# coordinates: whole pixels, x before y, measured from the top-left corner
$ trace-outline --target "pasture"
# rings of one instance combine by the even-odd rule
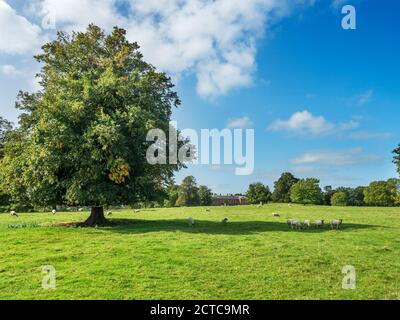
[[[365,208],[275,205],[257,206],[225,207],[211,207],[210,213],[204,208],[147,209],[135,214],[132,210],[115,211],[110,219],[125,220],[126,224],[115,227],[90,229],[61,226],[58,224],[84,220],[89,213],[49,213],[19,214],[18,218],[5,214],[0,214],[0,299],[257,299],[400,299],[400,208]],[[285,223],[288,218],[301,220],[332,219],[343,219],[343,227],[337,231],[326,225],[324,229],[292,230]],[[349,264],[356,268],[357,281],[355,290],[342,290],[342,268]],[[53,290],[42,289],[42,267],[46,265],[53,265],[56,270],[57,289]],[[190,227],[187,222],[188,217],[194,217],[195,225]],[[220,222],[225,216],[230,220],[225,225]],[[279,212],[281,217],[273,217],[271,212]]]

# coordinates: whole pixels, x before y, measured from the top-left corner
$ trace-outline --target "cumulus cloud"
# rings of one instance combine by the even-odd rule
[[[290,14],[298,6],[307,6],[313,4],[315,0],[156,0],[35,0],[34,10],[41,18],[47,15],[54,16],[57,26],[69,30],[83,30],[89,23],[93,22],[108,30],[115,25],[126,28],[129,40],[138,42],[146,59],[160,69],[167,72],[177,80],[188,74],[194,74],[197,79],[197,92],[202,98],[211,99],[224,95],[237,88],[251,86],[256,68],[257,41],[273,23]],[[117,9],[122,4],[125,8],[124,13]]]
[[[20,54],[34,50],[38,45],[41,31],[39,27],[28,21],[25,17],[18,15],[16,11],[8,4],[4,0],[0,0],[0,53],[13,54]]]
[[[239,129],[250,128],[253,124],[253,123],[249,117],[245,116],[245,117],[238,118],[229,120],[227,126],[232,129]]]
[[[291,160],[292,164],[299,165],[332,165],[337,166],[352,165],[363,164],[371,162],[379,161],[381,157],[374,155],[363,155],[363,149],[358,147],[358,148],[347,149],[343,150],[327,150],[315,151],[307,152]]]
[[[328,121],[322,116],[316,116],[306,110],[305,111],[299,112],[294,113],[288,120],[283,120],[279,119],[273,122],[268,128],[272,131],[286,131],[291,133],[302,134],[310,134],[315,135],[331,133],[334,130],[335,126],[334,124]]]

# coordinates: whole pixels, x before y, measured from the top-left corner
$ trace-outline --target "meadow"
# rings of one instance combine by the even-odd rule
[[[293,206],[272,204],[259,208],[255,206],[225,207],[211,207],[211,212],[206,212],[206,208],[146,209],[137,214],[130,210],[114,211],[112,220],[124,220],[126,224],[114,227],[88,229],[63,226],[59,224],[85,220],[89,213],[41,213],[19,214],[19,219],[5,214],[0,214],[0,299],[239,299],[400,299],[400,208],[367,208],[307,206]],[[286,223],[286,218],[305,219],[343,219],[342,230],[332,230],[327,226],[322,230],[290,230]],[[53,265],[56,270],[57,287],[53,290],[42,289],[42,267],[46,265]],[[342,268],[349,264],[356,268],[356,290],[346,290],[342,289]],[[190,216],[196,220],[195,227],[189,227],[186,220]],[[219,222],[226,217],[230,219],[226,226]],[[272,212],[279,212],[282,217],[272,217]]]

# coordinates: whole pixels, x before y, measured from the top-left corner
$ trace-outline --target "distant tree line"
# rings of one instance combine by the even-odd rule
[[[203,206],[208,206],[212,204],[212,190],[205,186],[198,186],[196,180],[193,176],[189,176],[184,179],[180,185],[173,184],[167,188],[167,199],[165,199],[164,204],[165,207],[180,207]]]
[[[294,203],[306,205],[349,206],[400,206],[400,179],[393,178],[386,181],[376,181],[365,187],[361,186],[356,188],[340,187],[335,189],[331,186],[327,186],[322,190],[320,186],[320,181],[315,178],[297,179],[290,173],[283,173],[279,179],[275,182],[275,190],[271,193],[268,186],[261,183],[254,183],[250,185],[247,194],[249,204],[255,204],[271,202],[282,203]],[[399,157],[396,161],[399,163]]]

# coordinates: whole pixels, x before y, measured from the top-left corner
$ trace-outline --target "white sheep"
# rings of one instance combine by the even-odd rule
[[[107,213],[107,216],[112,216],[113,213],[110,209]]]
[[[295,220],[291,219],[288,219],[287,222],[288,226],[293,229],[293,221]]]
[[[226,225],[228,222],[229,221],[228,218],[224,218],[221,222],[221,224]]]
[[[315,225],[317,229],[321,227],[322,229],[324,226],[324,220],[316,220],[315,223]]]
[[[15,211],[11,211],[10,214],[11,216],[15,217],[19,217],[17,213]]]
[[[54,209],[52,211],[53,216],[54,215],[58,212]]]
[[[339,220],[331,220],[330,223],[332,229],[336,229],[338,230],[342,224],[343,220],[341,219]]]
[[[191,217],[189,217],[188,220],[188,224],[191,228],[192,227],[195,225],[195,220]]]
[[[311,223],[310,220],[305,220],[303,224],[304,226],[305,227],[309,229],[311,227]]]
[[[134,212],[135,213],[139,213],[141,211],[139,209],[135,209]]]
[[[78,211],[79,212],[83,212],[84,209],[83,208],[79,208]]]
[[[272,216],[275,217],[280,217],[280,214],[278,213],[272,213]]]
[[[303,227],[301,223],[302,222],[296,221],[298,220],[293,220],[292,223],[292,228],[294,229],[301,230]]]

